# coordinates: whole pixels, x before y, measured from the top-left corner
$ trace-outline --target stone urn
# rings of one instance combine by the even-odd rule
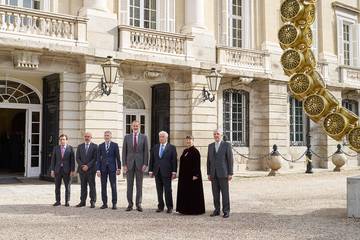
[[[269,176],[274,176],[278,173],[277,172],[281,167],[281,158],[280,154],[277,150],[277,145],[274,145],[273,148],[273,150],[270,156],[269,162],[269,166],[271,170],[268,175]]]
[[[341,145],[339,143],[337,146],[338,149],[332,157],[332,162],[335,166],[334,170],[332,171],[336,172],[340,172],[341,171],[341,167],[345,165],[347,159],[346,156],[341,149]]]

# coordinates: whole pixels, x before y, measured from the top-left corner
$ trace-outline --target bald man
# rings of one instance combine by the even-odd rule
[[[98,146],[91,142],[92,138],[92,134],[88,132],[84,134],[84,143],[80,144],[77,149],[76,155],[76,159],[78,166],[78,171],[80,176],[81,184],[81,190],[80,203],[75,207],[82,207],[86,206],[86,202],[88,187],[89,185],[90,191],[90,207],[95,209],[96,195],[95,181],[96,169],[97,152]]]

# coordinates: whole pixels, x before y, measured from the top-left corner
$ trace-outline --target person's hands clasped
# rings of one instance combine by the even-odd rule
[[[89,168],[88,167],[87,165],[82,165],[81,168],[83,172],[87,172]]]

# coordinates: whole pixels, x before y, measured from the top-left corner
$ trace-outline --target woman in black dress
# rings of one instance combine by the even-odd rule
[[[205,213],[205,209],[203,187],[202,183],[201,170],[200,163],[201,159],[199,151],[194,147],[193,142],[193,136],[186,136],[186,142],[187,148],[183,152],[183,153],[180,159],[180,166],[178,184],[177,200],[176,211],[182,214],[196,215]]]

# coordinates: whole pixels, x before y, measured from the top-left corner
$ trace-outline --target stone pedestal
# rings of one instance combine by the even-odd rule
[[[347,180],[347,216],[350,217],[360,218],[360,176],[355,176],[353,177],[348,177]]]

